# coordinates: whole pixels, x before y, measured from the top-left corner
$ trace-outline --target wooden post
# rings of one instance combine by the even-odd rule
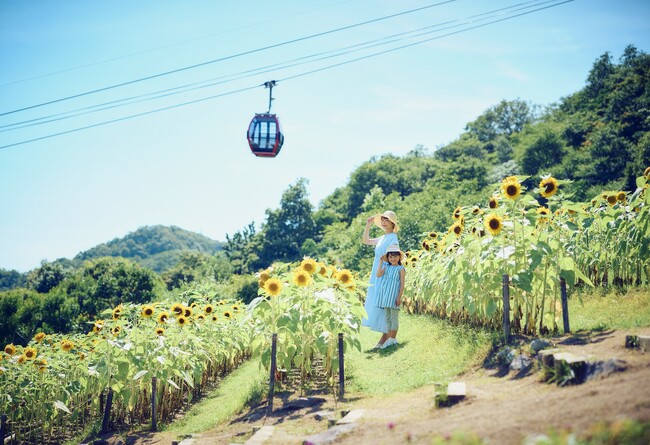
[[[344,397],[345,387],[344,359],[344,350],[343,337],[343,333],[338,333],[338,348],[339,370],[339,395],[342,399]]]
[[[152,383],[151,406],[151,431],[157,431],[157,426],[156,403],[156,394],[157,378],[152,376]]]
[[[505,344],[509,344],[510,328],[510,295],[509,288],[510,282],[508,274],[503,274],[502,277],[503,299],[503,322],[504,338]]]
[[[101,432],[104,433],[109,431],[109,425],[111,405],[112,405],[113,392],[112,388],[109,388],[106,400],[106,403],[103,416],[102,427]]]
[[[270,375],[270,381],[268,398],[267,415],[271,414],[273,410],[274,384],[275,385],[276,362],[277,342],[277,333],[273,333],[272,338],[271,358]]]
[[[4,437],[8,435],[7,426],[7,416],[6,414],[2,414],[0,419],[0,439],[2,439],[2,444],[4,444]]]
[[[563,317],[564,333],[570,333],[569,317],[568,306],[568,302],[566,286],[566,281],[564,278],[560,278],[561,296],[562,313]]]

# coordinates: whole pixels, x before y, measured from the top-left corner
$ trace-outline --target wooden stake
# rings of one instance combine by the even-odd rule
[[[277,333],[273,333],[272,338],[271,360],[270,373],[270,381],[268,398],[267,415],[271,414],[273,410],[274,384],[275,385],[276,362],[277,342]]]
[[[344,350],[343,337],[343,333],[338,333],[338,347],[339,369],[339,389],[340,397],[342,398],[344,397],[345,387],[344,362]]]
[[[560,278],[561,296],[561,300],[563,319],[564,333],[570,333],[568,302],[566,285],[566,281],[564,278]]]
[[[508,274],[503,274],[502,277],[503,301],[503,322],[504,338],[505,344],[509,344],[510,330],[510,297],[509,286],[510,282]]]

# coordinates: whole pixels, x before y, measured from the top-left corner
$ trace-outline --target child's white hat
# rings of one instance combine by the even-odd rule
[[[400,257],[400,262],[404,261],[405,256],[404,252],[402,252],[397,244],[392,244],[394,245],[389,245],[386,250],[386,254],[385,254],[379,259],[384,262],[388,262],[388,261],[387,257],[388,253],[394,252],[399,253]]]

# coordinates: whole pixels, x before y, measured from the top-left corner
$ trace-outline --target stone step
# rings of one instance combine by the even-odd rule
[[[557,377],[559,379],[558,384],[563,385],[570,383],[574,384],[578,384],[582,383],[586,380],[588,367],[587,358],[583,356],[565,352],[554,353],[554,370]],[[573,375],[568,371],[567,367],[569,368]]]
[[[269,439],[273,433],[275,427],[267,425],[262,427],[254,433],[254,435],[243,443],[246,445],[262,445],[265,441]]]
[[[302,442],[305,445],[324,445],[329,444],[335,441],[341,435],[353,431],[356,427],[357,423],[346,423],[348,424],[337,425],[321,433],[314,435],[310,436]]]
[[[337,424],[340,425],[353,423],[363,416],[365,410],[361,409],[355,409],[353,410],[352,410],[348,413],[342,418],[337,421]]]
[[[435,398],[436,402],[436,406],[441,407],[448,407],[454,404],[459,402],[465,398],[467,394],[466,383],[464,382],[450,382],[447,386],[446,393],[442,393],[436,394]]]
[[[538,351],[538,359],[543,371],[543,375],[544,381],[548,381],[553,375],[553,371],[555,366],[554,359],[554,354],[559,353],[561,349],[555,348],[550,349],[546,349]]]
[[[636,348],[640,349],[644,352],[650,351],[650,336],[638,335],[627,335],[626,337],[625,344],[626,348]]]

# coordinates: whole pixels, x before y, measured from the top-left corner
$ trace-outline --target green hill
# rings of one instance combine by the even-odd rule
[[[196,251],[212,255],[223,248],[222,244],[203,235],[173,226],[154,225],[141,227],[121,238],[116,238],[106,243],[100,244],[75,256],[74,260],[81,261],[107,256],[127,258],[159,273],[168,270],[177,264],[183,251]]]

